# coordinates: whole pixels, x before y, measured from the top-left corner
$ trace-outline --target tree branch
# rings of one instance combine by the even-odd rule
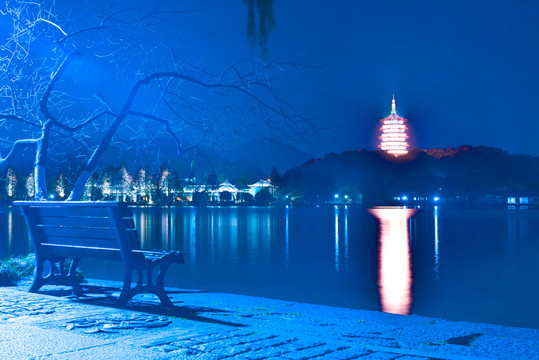
[[[17,148],[30,145],[32,146],[36,146],[38,142],[38,139],[20,139],[15,141],[12,145],[8,154],[4,157],[3,158],[0,154],[0,165],[3,165],[9,161],[12,155],[13,156],[16,152]]]

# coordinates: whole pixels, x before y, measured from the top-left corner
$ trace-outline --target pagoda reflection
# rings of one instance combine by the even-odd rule
[[[409,224],[408,220],[415,214],[416,210],[404,208],[383,207],[368,209],[369,213],[376,217],[379,223],[378,246],[378,285],[381,304],[381,308],[382,312],[409,315],[412,301],[411,287],[412,283],[411,258],[409,240]]]

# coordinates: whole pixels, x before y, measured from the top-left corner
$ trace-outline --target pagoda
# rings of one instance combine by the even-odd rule
[[[409,146],[407,142],[408,137],[407,132],[407,127],[406,125],[407,119],[403,118],[396,113],[396,104],[394,96],[393,96],[391,112],[386,118],[380,120],[381,124],[380,130],[380,144],[377,146],[382,150],[390,154],[397,156],[407,154]]]

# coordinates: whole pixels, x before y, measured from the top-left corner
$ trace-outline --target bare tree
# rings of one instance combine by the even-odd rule
[[[224,68],[219,74],[211,74],[186,62],[176,53],[165,32],[183,13],[177,9],[165,9],[159,4],[144,8],[115,8],[106,2],[83,10],[94,15],[84,17],[84,21],[68,12],[62,13],[47,1],[14,0],[6,3],[1,15],[9,19],[12,29],[0,49],[0,168],[22,154],[32,153],[36,200],[48,199],[45,177],[47,169],[65,169],[70,191],[69,200],[79,200],[85,189],[85,185],[107,149],[126,150],[132,156],[147,153],[151,147],[158,157],[170,145],[178,156],[190,150],[195,150],[203,143],[219,143],[224,137],[253,136],[261,132],[272,134],[305,135],[313,129],[308,120],[298,114],[290,104],[278,95],[277,89],[288,65],[252,61],[243,61]]]

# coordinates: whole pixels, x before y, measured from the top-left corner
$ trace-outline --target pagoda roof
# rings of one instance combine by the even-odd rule
[[[401,115],[391,113],[386,117],[380,120],[382,122],[388,120],[394,120],[407,121],[407,119],[400,116]]]

